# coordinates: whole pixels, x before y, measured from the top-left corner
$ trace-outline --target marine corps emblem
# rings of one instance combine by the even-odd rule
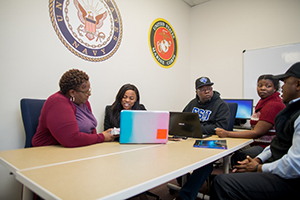
[[[149,44],[152,55],[155,60],[161,67],[165,68],[169,68],[173,66],[177,58],[177,53],[178,49],[177,40],[175,33],[173,29],[169,23],[165,20],[160,18],[154,21],[151,25],[149,32]]]
[[[120,13],[114,0],[49,0],[49,11],[52,24],[57,35],[64,45],[75,55],[85,60],[95,62],[103,61],[111,57],[118,49],[121,42],[123,29],[122,28],[122,21]]]

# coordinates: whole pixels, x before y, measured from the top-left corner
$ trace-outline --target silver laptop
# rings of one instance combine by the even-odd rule
[[[131,144],[136,143],[136,144],[149,143],[167,143],[168,139],[169,117],[169,111],[152,111],[130,110],[121,110],[120,125],[120,140],[119,140],[121,144],[127,144],[127,143]]]
[[[173,135],[173,137],[186,139],[187,137],[198,138],[204,138],[210,135],[203,135],[200,122],[199,117],[197,113],[185,112],[170,112],[169,132],[169,135]]]

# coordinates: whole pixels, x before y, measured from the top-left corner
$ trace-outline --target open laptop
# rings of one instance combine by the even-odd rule
[[[130,110],[122,110],[120,118],[120,136],[119,143],[124,144],[130,143],[129,144],[135,143],[139,144],[144,143],[167,143],[168,139],[169,119],[169,111],[152,111]]]
[[[200,122],[199,117],[197,113],[185,112],[170,112],[169,132],[169,135],[173,135],[174,137],[183,138],[191,137],[196,138],[204,138],[210,136],[208,135],[203,135]]]

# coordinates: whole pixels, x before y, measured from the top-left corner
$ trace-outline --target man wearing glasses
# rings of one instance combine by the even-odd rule
[[[111,128],[101,133],[97,133],[96,126],[97,128],[97,120],[92,112],[91,106],[88,100],[91,94],[91,90],[89,76],[83,71],[76,69],[71,69],[63,74],[59,82],[60,90],[49,96],[45,102],[41,111],[36,132],[32,139],[32,146],[35,147],[40,146],[59,145],[59,144],[65,147],[79,147],[99,143],[113,141],[115,137],[110,134]]]
[[[212,85],[215,84],[207,77],[200,77],[195,81],[196,97],[189,102],[184,109],[183,112],[189,112],[198,113],[201,126],[203,134],[210,135],[215,134],[215,128],[220,127],[226,130],[228,129],[230,119],[229,108],[226,102],[220,98],[220,93],[216,91],[213,91]],[[207,178],[211,173],[213,169],[213,165],[212,163],[195,170],[194,170],[188,179],[179,192],[177,199],[192,200],[196,199],[199,190]],[[177,180],[180,184],[181,180],[179,177]]]
[[[186,107],[184,108],[183,112],[189,112],[198,113],[201,126],[203,134],[210,135],[215,134],[215,128],[220,127],[224,129],[228,129],[230,118],[229,112],[229,108],[226,102],[220,98],[220,93],[213,90],[212,86],[213,84],[208,77],[199,77],[195,82],[196,93],[196,97],[190,101]]]

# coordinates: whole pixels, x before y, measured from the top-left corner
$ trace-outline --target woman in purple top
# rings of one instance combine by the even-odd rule
[[[44,146],[61,144],[66,147],[76,147],[89,145],[108,141],[112,141],[116,138],[110,134],[110,129],[101,133],[96,132],[97,121],[92,113],[92,109],[88,100],[91,94],[90,84],[88,75],[84,72],[76,69],[71,69],[63,74],[59,82],[60,90],[49,97],[44,104],[41,113],[37,130],[32,140],[33,147],[40,146]]]

